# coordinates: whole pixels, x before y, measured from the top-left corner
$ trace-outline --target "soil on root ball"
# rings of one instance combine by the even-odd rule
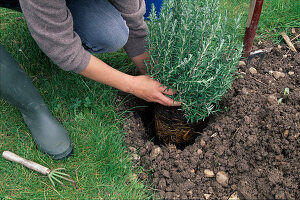
[[[300,199],[300,69],[299,53],[291,52],[286,46],[278,47],[264,42],[257,48],[268,50],[261,67],[257,67],[256,62],[251,66],[257,70],[246,68],[242,63],[239,67],[239,74],[234,82],[232,88],[224,98],[221,105],[227,110],[211,117],[207,125],[196,138],[194,143],[180,149],[172,145],[164,145],[156,141],[148,130],[152,125],[145,126],[140,116],[135,112],[128,113],[127,118],[124,122],[124,130],[128,133],[124,138],[133,155],[133,159],[146,170],[139,177],[148,181],[151,185],[158,198],[165,199],[227,199],[235,193],[241,199]],[[129,109],[134,105],[149,104],[136,100],[124,105]],[[285,88],[289,88],[289,94],[284,95]],[[283,98],[282,102],[278,105],[279,98]]]
[[[208,120],[202,121],[197,122],[199,123],[189,123],[186,119],[183,111],[178,107],[167,106],[163,106],[159,104],[155,104],[154,107],[155,134],[160,141],[165,144],[173,144],[180,148],[193,143],[195,139],[196,134],[201,132],[206,125]]]

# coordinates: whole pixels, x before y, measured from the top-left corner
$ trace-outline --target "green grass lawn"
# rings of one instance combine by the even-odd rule
[[[300,27],[300,0],[264,0],[262,11],[258,27],[256,36],[256,40],[260,39],[263,40],[272,40],[275,44],[283,41],[280,33],[283,31],[290,35],[291,35],[291,28],[296,27]],[[249,9],[249,4],[250,0],[220,0],[222,7],[228,10],[229,17],[235,17],[241,14],[242,18],[242,25],[240,30],[242,34],[244,33]]]
[[[133,166],[128,155],[125,151],[126,147],[123,140],[125,132],[120,127],[121,122],[121,113],[115,113],[117,105],[115,101],[117,94],[117,90],[99,83],[94,82],[76,74],[63,71],[53,64],[39,49],[28,32],[24,19],[22,15],[5,9],[0,9],[0,43],[5,46],[29,76],[54,115],[61,122],[68,132],[73,142],[75,150],[74,155],[63,161],[54,161],[46,155],[37,150],[28,129],[24,123],[18,110],[0,99],[0,153],[5,150],[13,151],[21,156],[32,160],[50,168],[65,167],[67,171],[78,184],[78,190],[70,186],[53,188],[47,178],[35,172],[29,170],[17,164],[12,163],[0,158],[0,198],[15,199],[56,199],[60,198],[71,199],[144,199],[151,198],[147,187],[140,182],[132,178],[134,173],[138,174],[141,169]],[[257,39],[271,39],[276,42],[282,41],[279,32],[284,31],[290,34],[290,27],[300,27],[300,6],[298,0],[265,0],[257,35]],[[240,13],[242,17],[242,24],[246,23],[249,0],[221,0],[223,7],[229,10],[229,15],[233,17]],[[123,51],[115,53],[100,55],[100,58],[109,64],[123,71],[134,68],[132,64]],[[245,32],[243,24],[240,32]]]
[[[117,90],[99,83],[89,80],[77,74],[63,71],[53,64],[39,49],[29,34],[21,14],[15,13],[8,10],[0,9],[0,41],[13,56],[29,76],[45,101],[54,116],[59,119],[68,132],[74,145],[74,155],[63,161],[54,161],[48,156],[37,150],[28,129],[24,123],[18,110],[0,99],[0,153],[7,149],[21,156],[51,168],[63,167],[77,181],[78,189],[74,189],[71,184],[64,188],[58,187],[54,189],[46,177],[21,166],[0,158],[0,198],[33,199],[47,198],[52,199],[64,198],[70,199],[146,199],[150,197],[144,185],[133,178],[133,173],[140,173],[140,168],[135,168],[129,158],[123,141],[124,133],[120,127],[121,121],[121,113],[115,113],[116,106],[115,99],[117,95]],[[123,51],[118,53],[101,55],[101,59],[123,71],[133,66]]]

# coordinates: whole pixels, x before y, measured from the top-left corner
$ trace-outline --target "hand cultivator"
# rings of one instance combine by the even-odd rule
[[[47,175],[52,185],[55,187],[55,182],[59,183],[60,185],[64,186],[63,181],[58,179],[62,179],[67,181],[70,182],[76,187],[76,183],[74,180],[70,179],[70,175],[69,175],[60,171],[65,170],[64,168],[59,168],[52,170],[39,164],[29,160],[23,158],[9,151],[4,151],[2,155],[2,157],[10,161],[18,163],[30,169],[38,172],[42,174]]]

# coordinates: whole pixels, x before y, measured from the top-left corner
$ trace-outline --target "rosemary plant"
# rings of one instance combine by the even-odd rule
[[[219,102],[223,96],[231,86],[238,62],[240,60],[242,51],[242,42],[239,40],[238,29],[240,22],[240,18],[235,19],[234,25],[229,25],[226,12],[220,12],[219,0],[165,0],[161,9],[160,17],[156,16],[155,8],[153,5],[148,24],[149,29],[147,50],[150,54],[149,62],[146,63],[148,75],[157,80],[168,89],[172,89],[178,92],[170,98],[182,103],[181,109],[183,109],[187,121],[192,122],[203,120],[209,115],[219,110]]]

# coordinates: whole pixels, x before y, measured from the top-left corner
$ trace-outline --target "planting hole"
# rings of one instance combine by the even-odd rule
[[[202,122],[202,121],[196,124],[193,124],[193,129],[190,133],[187,131],[182,131],[183,135],[187,134],[195,133],[188,141],[179,142],[175,143],[171,142],[167,142],[163,141],[164,139],[159,138],[157,131],[157,127],[155,125],[157,118],[155,118],[155,114],[156,110],[157,110],[153,104],[149,104],[149,105],[142,107],[136,108],[135,111],[135,115],[138,115],[141,119],[143,123],[145,130],[146,134],[151,138],[152,138],[155,145],[160,145],[169,144],[167,143],[175,144],[177,148],[183,150],[185,147],[194,143],[196,137],[200,135],[203,130],[207,125],[209,120],[209,118]],[[173,133],[168,133],[167,130],[164,134],[166,135],[177,134],[172,125],[173,124],[169,124],[172,129],[171,132]],[[182,130],[178,130],[179,132]]]

